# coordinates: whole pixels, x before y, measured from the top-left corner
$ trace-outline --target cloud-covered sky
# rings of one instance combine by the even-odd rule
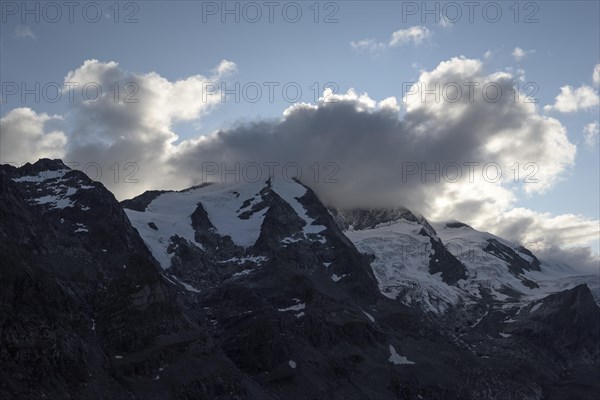
[[[282,23],[235,24],[234,30],[263,40],[250,52],[224,41],[201,67],[181,67],[190,56],[186,36],[168,42],[179,47],[182,60],[171,58],[168,68],[160,56],[171,52],[157,41],[139,38],[138,48],[157,50],[142,66],[128,59],[120,45],[113,51],[101,41],[73,55],[63,50],[66,60],[46,59],[60,79],[51,80],[39,64],[18,72],[12,60],[22,51],[25,59],[36,59],[26,47],[46,39],[50,27],[58,40],[68,27],[25,24],[20,20],[4,25],[0,51],[3,55],[2,99],[0,161],[13,163],[32,162],[41,157],[61,158],[103,182],[120,200],[150,189],[180,189],[208,180],[254,179],[259,171],[264,179],[272,171],[277,179],[298,174],[328,203],[336,207],[407,206],[433,220],[460,220],[524,244],[535,243],[538,248],[588,267],[598,261],[598,182],[581,187],[581,180],[598,178],[598,103],[599,70],[598,39],[586,38],[591,54],[576,75],[557,73],[553,80],[547,80],[547,64],[536,77],[537,63],[563,55],[546,40],[535,41],[488,24],[451,23],[446,17],[430,23],[419,18],[404,23],[384,18],[380,24],[355,30],[345,28],[343,16],[350,22],[360,10],[337,11],[340,22],[327,26],[301,21],[298,26]],[[326,49],[315,49],[314,38],[296,46],[283,40],[291,29],[308,33],[311,26],[330,31],[336,40],[329,40]],[[478,46],[462,44],[458,37],[483,35],[494,28],[493,40],[481,41]],[[409,73],[399,77],[394,74],[395,51],[410,65]],[[23,81],[30,88],[40,83],[41,100],[21,95]],[[320,65],[313,81],[307,71],[307,57]],[[293,101],[276,99],[299,88],[305,93]],[[68,29],[81,30],[82,36],[105,28],[74,25]],[[564,190],[572,187],[588,197],[571,200]],[[353,58],[361,68],[333,58]],[[265,102],[270,83],[276,100]],[[156,4],[145,15],[148,20],[155,18]],[[143,23],[126,29],[144,31]],[[364,8],[364,14],[386,13]],[[121,63],[119,55],[128,60],[129,69]],[[264,97],[255,98],[258,87]],[[60,95],[60,102],[48,101]]]

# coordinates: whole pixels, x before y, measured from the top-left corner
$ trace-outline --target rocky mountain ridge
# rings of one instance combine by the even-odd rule
[[[600,367],[598,307],[586,282],[594,288],[594,279],[553,265],[506,241],[455,222],[437,226],[407,210],[328,210],[311,190],[298,182],[271,182],[201,185],[182,191],[152,191],[119,204],[109,191],[83,174],[69,169],[59,160],[42,160],[19,168],[1,166],[1,254],[0,275],[5,286],[0,299],[0,353],[0,398],[275,399],[533,399],[594,398],[600,389],[594,377]],[[567,277],[572,284],[564,289]]]

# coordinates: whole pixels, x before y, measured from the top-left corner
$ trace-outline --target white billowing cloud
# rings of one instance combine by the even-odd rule
[[[495,228],[493,229],[502,236],[518,239],[521,244],[534,244],[537,249],[546,249],[565,244],[584,244],[592,239],[597,239],[600,235],[600,220],[591,220],[583,216],[571,214],[555,215],[548,213],[542,213],[522,208],[514,208],[498,215],[491,216],[484,222]],[[534,246],[525,246],[529,248]]]
[[[567,113],[576,112],[580,110],[586,110],[599,105],[599,96],[597,91],[591,87],[586,85],[581,86],[576,89],[568,85],[561,87],[561,93],[555,97],[555,105],[545,105],[544,110],[548,112],[554,110],[563,113]]]
[[[412,43],[418,45],[422,43],[427,38],[431,37],[432,33],[427,27],[423,26],[414,26],[409,28],[396,31],[392,33],[392,37],[388,44],[391,47],[403,45],[408,43]]]
[[[15,28],[15,34],[17,38],[26,39],[35,39],[37,38],[30,26],[24,25],[17,25]]]
[[[400,46],[411,43],[415,45],[420,45],[425,40],[432,36],[432,31],[425,26],[413,26],[406,29],[403,29],[393,32],[390,39],[387,43],[383,42],[378,42],[373,39],[364,39],[357,41],[351,41],[350,43],[353,48],[359,50],[367,50],[374,54],[376,54],[388,48]]]
[[[323,95],[318,98],[316,105],[305,103],[297,103],[285,109],[283,113],[284,117],[292,114],[297,111],[305,109],[308,110],[318,110],[320,105],[327,103],[338,103],[343,102],[353,104],[356,111],[360,112],[371,111],[380,111],[384,110],[396,112],[400,112],[400,106],[396,98],[392,96],[377,102],[366,93],[358,94],[354,88],[350,88],[345,94],[333,93],[332,88],[326,88],[323,93]]]
[[[593,82],[596,86],[599,86],[600,84],[600,63],[595,65],[592,76]]]
[[[398,103],[396,98],[392,96],[382,100],[379,102],[377,104],[380,109],[386,109],[397,112],[400,111],[400,106]]]
[[[434,71],[421,73],[417,86],[408,91],[404,99],[408,113],[405,119],[410,120],[412,115],[428,119],[420,127],[422,139],[447,140],[446,135],[456,135],[456,140],[447,144],[446,148],[454,148],[467,138],[469,144],[477,147],[471,161],[488,160],[500,164],[503,174],[501,182],[507,183],[515,178],[508,168],[516,162],[521,164],[535,163],[535,178],[540,182],[523,184],[524,191],[528,193],[543,192],[557,182],[562,171],[573,163],[575,154],[575,146],[569,142],[565,129],[558,120],[541,116],[537,114],[534,104],[523,101],[515,102],[510,86],[514,79],[512,75],[503,72],[485,75],[481,61],[462,58],[454,58],[439,64]],[[436,98],[428,93],[437,83],[439,88],[436,92],[441,94]],[[477,125],[458,130],[461,126],[471,120]],[[496,88],[501,88],[502,97],[495,101]],[[458,94],[461,101],[450,103]],[[469,87],[468,82],[473,82],[478,85]],[[485,173],[491,174],[492,170],[488,169]],[[497,110],[494,116],[493,107]],[[508,122],[511,118],[515,123]]]
[[[236,68],[235,64],[229,61],[222,61],[214,70],[216,75],[211,77],[195,75],[176,81],[170,81],[153,72],[145,74],[133,74],[123,70],[115,63],[102,63],[95,60],[88,60],[81,67],[67,75],[64,81],[85,82],[99,82],[108,93],[110,86],[117,82],[124,88],[133,83],[139,89],[135,96],[140,101],[132,103],[115,102],[113,97],[107,96],[95,103],[80,101],[75,103],[72,121],[75,125],[69,142],[75,144],[70,147],[66,157],[74,161],[99,159],[105,165],[112,165],[116,162],[123,166],[132,161],[140,168],[135,177],[140,183],[126,185],[109,182],[107,186],[121,196],[134,194],[151,187],[182,185],[187,179],[184,173],[173,168],[169,162],[176,152],[176,147],[172,144],[179,138],[172,128],[174,123],[182,121],[194,121],[221,103],[221,98],[218,91],[220,75],[232,73]]]
[[[223,60],[215,70],[215,76],[193,75],[181,80],[170,81],[153,72],[142,74],[131,73],[124,70],[115,62],[101,62],[97,60],[88,60],[65,76],[65,88],[70,87],[74,98],[64,122],[69,128],[65,131],[44,131],[43,125],[60,118],[35,113],[27,108],[13,110],[2,119],[2,159],[19,163],[36,161],[40,157],[62,158],[76,168],[81,168],[90,163],[96,163],[102,170],[102,175],[94,175],[120,198],[132,196],[152,187],[185,185],[189,178],[175,169],[167,162],[175,153],[177,147],[172,144],[179,138],[173,130],[173,124],[182,121],[195,121],[222,102],[218,92],[220,75],[234,71],[235,63]],[[113,169],[108,169],[117,163],[121,172],[116,184]],[[122,183],[128,175],[130,183]],[[88,84],[89,90],[82,90]]]
[[[279,163],[275,171],[276,179],[282,179],[282,167],[293,162],[299,166],[300,179],[312,187],[325,202],[336,207],[406,206],[434,220],[457,219],[515,240],[541,239],[548,243],[582,245],[598,237],[584,217],[552,216],[527,210],[511,213],[520,195],[539,193],[553,186],[573,164],[576,148],[567,138],[566,130],[557,119],[540,115],[534,104],[513,100],[514,76],[505,72],[487,73],[481,60],[456,57],[441,63],[431,71],[423,71],[400,105],[394,97],[379,101],[353,90],[338,95],[327,90],[315,104],[298,104],[287,108],[280,119],[242,123],[230,128],[178,143],[173,127],[175,121],[196,121],[220,102],[220,96],[202,96],[202,86],[216,78],[197,75],[172,83],[156,73],[133,74],[123,70],[118,64],[89,60],[66,76],[65,81],[99,82],[105,96],[94,102],[78,98],[68,112],[69,130],[64,160],[82,162],[94,161],[107,168],[117,162],[123,167],[127,162],[134,162],[140,167],[135,177],[139,184],[114,183],[112,171],[101,179],[119,198],[130,197],[147,189],[182,189],[209,179],[221,180],[220,174],[209,177],[202,173],[209,162],[221,169],[236,170],[236,165]],[[116,81],[124,88],[130,81],[138,85],[137,104],[115,103],[110,88]],[[564,221],[582,227],[580,234],[559,225]],[[506,95],[493,99],[494,90],[484,91],[492,83]],[[523,179],[532,171],[537,182],[523,183]],[[436,100],[430,93],[438,83],[441,93]],[[515,162],[519,165],[518,184],[513,183]],[[315,163],[319,176],[315,179]],[[519,218],[527,221],[518,225]]]
[[[535,52],[535,50],[531,50],[527,51],[519,47],[517,47],[513,50],[512,54],[513,58],[517,61],[520,61],[525,57],[530,54],[536,53]]]
[[[218,66],[214,69],[211,71],[214,73],[219,77],[224,77],[232,74],[236,72],[237,72],[237,66],[234,62],[227,60],[222,60]]]
[[[600,130],[600,126],[598,121],[596,121],[586,125],[583,130],[585,142],[588,147],[594,148],[598,141]]]
[[[0,162],[5,163],[12,163],[20,166],[23,162],[35,160],[42,158],[62,158],[65,154],[67,139],[61,128],[63,120],[61,116],[55,115],[51,116],[44,113],[39,114],[28,108],[17,108],[8,112],[0,121]]]

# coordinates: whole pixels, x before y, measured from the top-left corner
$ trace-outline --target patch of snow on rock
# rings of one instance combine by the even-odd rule
[[[416,363],[411,361],[410,361],[404,356],[398,354],[395,349],[392,345],[389,345],[390,356],[388,359],[388,361],[396,365],[411,365]]]

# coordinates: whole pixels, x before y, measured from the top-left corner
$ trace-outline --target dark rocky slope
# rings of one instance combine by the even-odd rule
[[[241,197],[235,186],[223,192],[239,203],[233,221],[245,221],[261,216],[260,232],[252,246],[240,246],[234,237],[220,233],[214,211],[202,199],[202,186],[181,192],[151,192],[121,204],[101,185],[79,172],[69,170],[58,160],[43,160],[18,169],[2,165],[0,197],[0,276],[3,286],[0,298],[0,398],[145,399],[518,399],[567,398],[594,399],[598,389],[591,378],[599,369],[597,307],[585,286],[558,293],[522,308],[491,308],[477,324],[478,310],[456,307],[437,317],[382,295],[371,266],[374,256],[360,253],[344,232],[339,216],[329,212],[309,188],[297,200],[306,215],[274,184],[259,184],[249,200]],[[122,206],[140,214],[166,194],[174,196],[200,196],[192,211],[180,219],[188,222],[196,243],[177,235],[160,238],[168,244],[169,266],[160,265],[141,238],[165,233],[165,225],[151,214],[134,228]],[[422,236],[436,247],[433,256],[442,261],[431,274],[448,271],[443,284],[453,285],[460,277],[462,263],[449,253],[431,226],[424,219]],[[399,217],[396,212],[375,216],[357,212],[353,218],[366,226]],[[418,218],[403,211],[400,217]]]

